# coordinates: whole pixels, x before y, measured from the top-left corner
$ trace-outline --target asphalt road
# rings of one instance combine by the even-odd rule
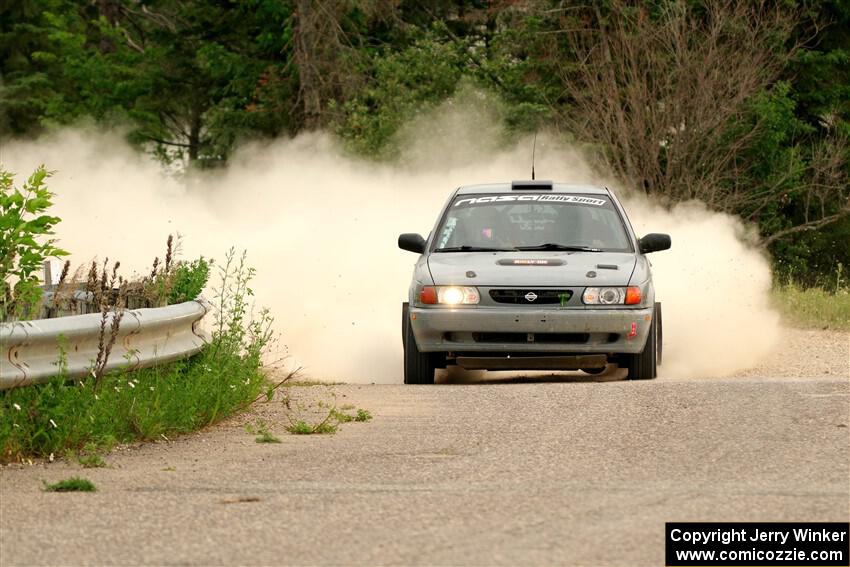
[[[502,564],[663,565],[665,521],[848,521],[850,497],[850,390],[846,377],[794,379],[748,378],[713,380],[584,383],[562,378],[430,386],[335,386],[336,402],[370,409],[375,418],[369,423],[348,423],[334,436],[287,436],[284,406],[278,399],[207,431],[172,441],[123,448],[108,456],[109,469],[85,469],[62,462],[8,467],[0,472],[0,565],[121,564],[204,565],[231,564]],[[53,481],[79,473],[97,484],[98,493],[44,493],[41,480]],[[283,439],[281,444],[257,444],[243,425],[262,419]],[[295,400],[330,399],[327,387],[288,389]]]

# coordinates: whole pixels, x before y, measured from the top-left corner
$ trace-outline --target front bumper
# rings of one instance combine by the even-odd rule
[[[410,323],[420,352],[489,353],[558,353],[571,354],[594,353],[638,353],[643,350],[651,325],[654,308],[560,309],[511,310],[500,307],[449,308],[441,307],[428,308],[410,307]]]

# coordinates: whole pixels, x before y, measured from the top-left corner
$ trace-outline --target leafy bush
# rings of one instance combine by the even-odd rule
[[[41,165],[19,189],[14,186],[14,175],[0,167],[0,322],[10,319],[16,319],[30,315],[42,297],[39,275],[45,259],[67,255],[65,251],[55,246],[56,239],[44,238],[54,234],[52,229],[62,219],[45,213],[52,205],[52,195],[46,187],[45,180],[52,174]]]

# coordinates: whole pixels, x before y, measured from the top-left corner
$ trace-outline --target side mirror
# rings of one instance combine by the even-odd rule
[[[665,250],[671,248],[671,238],[668,234],[654,233],[646,235],[639,240],[639,245],[641,253],[648,253]]]
[[[403,233],[398,238],[398,247],[401,249],[421,254],[425,251],[426,241],[421,235],[414,233]]]

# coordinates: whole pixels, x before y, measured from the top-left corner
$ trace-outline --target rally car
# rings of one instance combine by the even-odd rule
[[[668,249],[671,245],[670,235],[653,233],[637,238],[621,204],[609,188],[538,181],[517,181],[510,183],[459,187],[449,198],[428,238],[409,233],[398,236],[399,248],[420,254],[414,269],[409,298],[402,307],[402,331],[404,351],[404,381],[408,384],[434,384],[435,370],[452,364],[468,369],[501,370],[581,370],[595,375],[612,363],[628,370],[628,379],[655,379],[662,352],[661,306],[656,300],[647,253]]]

